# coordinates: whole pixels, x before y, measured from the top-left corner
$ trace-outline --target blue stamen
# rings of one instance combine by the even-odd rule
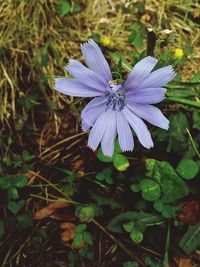
[[[106,105],[107,106],[106,110],[111,107],[112,107],[113,112],[114,111],[118,110],[119,112],[123,110],[126,105],[127,105],[125,95],[123,93],[123,89],[122,85],[117,84],[113,81],[110,81],[108,87],[109,92],[106,92],[105,97],[107,98]]]

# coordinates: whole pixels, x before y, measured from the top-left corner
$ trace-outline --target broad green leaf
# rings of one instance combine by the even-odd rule
[[[135,223],[132,221],[129,222],[124,224],[123,223],[123,227],[126,232],[130,233],[133,229],[135,227]]]
[[[164,201],[161,200],[156,200],[154,203],[154,208],[161,213],[163,217],[168,218],[175,217],[175,212],[173,208],[169,205],[162,202]]]
[[[140,185],[138,184],[132,184],[130,187],[130,189],[134,192],[140,192],[141,190]]]
[[[115,167],[118,171],[123,171],[127,170],[127,169],[129,166],[129,162],[127,158],[123,155],[119,154],[114,154],[113,163]]]
[[[82,231],[81,233],[77,233],[74,238],[73,241],[73,245],[76,249],[77,248],[81,247],[82,244],[84,244],[84,239]]]
[[[16,187],[12,186],[8,189],[8,198],[9,200],[13,199],[17,199],[19,196],[18,192]]]
[[[118,153],[122,153],[122,151],[118,141],[118,139],[115,140],[114,152]]]
[[[92,239],[92,235],[88,232],[87,231],[83,233],[83,238],[85,242],[86,243],[92,245],[93,243]]]
[[[27,150],[23,150],[22,154],[24,161],[28,161],[34,158],[35,158],[35,156],[30,154]]]
[[[70,12],[70,9],[71,7],[69,2],[65,0],[59,0],[57,6],[57,11],[58,15],[62,17],[63,16],[64,16]]]
[[[169,134],[175,138],[180,141],[184,141],[183,137],[186,132],[186,128],[189,128],[189,123],[187,118],[185,114],[181,112],[178,112],[177,114],[170,116],[170,123]]]
[[[23,175],[19,175],[15,177],[14,182],[15,186],[21,188],[25,187],[28,183],[28,180],[26,176]]]
[[[62,188],[63,193],[67,196],[72,196],[74,193],[74,188],[72,184],[65,184],[67,185],[63,185]]]
[[[176,169],[180,176],[187,180],[189,180],[195,177],[197,174],[199,170],[199,167],[197,163],[191,159],[182,159],[178,164],[177,168]]]
[[[14,214],[18,213],[19,209],[20,210],[24,207],[25,203],[25,201],[23,200],[18,201],[20,202],[10,201],[7,206],[10,211]]]
[[[5,226],[4,222],[0,220],[0,238],[4,235],[5,231]]]
[[[143,38],[142,37],[139,33],[135,35],[133,42],[136,48],[140,48],[143,44]]]
[[[140,182],[140,187],[142,191],[142,195],[145,200],[150,201],[154,201],[159,198],[161,194],[160,185],[156,182],[150,179],[145,179]]]
[[[85,231],[87,227],[87,224],[80,224],[76,226],[76,233],[81,233]]]
[[[137,244],[141,243],[141,242],[143,239],[143,234],[139,229],[135,228],[134,227],[130,234],[130,236],[133,242],[135,242]]]
[[[31,211],[28,211],[24,213],[17,216],[17,219],[21,227],[25,229],[29,227],[32,227],[33,226],[32,213]]]
[[[101,148],[98,150],[97,157],[98,159],[103,162],[112,162],[113,161],[113,157],[104,156],[104,155]]]
[[[147,169],[146,175],[151,178],[155,180],[156,182],[160,184],[162,192],[163,192],[165,199],[169,202],[179,199],[187,195],[188,191],[188,189],[185,183],[179,176],[174,169],[168,162],[162,161],[158,161],[154,159],[147,159],[146,162],[146,171]]]
[[[188,230],[187,231],[180,241],[179,244],[180,247],[188,254],[190,254],[200,247],[200,223],[197,223],[199,224],[189,226]]]
[[[101,209],[95,205],[93,203],[92,205],[82,206],[80,206],[76,208],[76,212],[75,213],[78,218],[79,216],[80,221],[83,222],[89,222],[96,216],[100,215],[101,211]]]
[[[1,176],[0,179],[0,188],[4,190],[5,190],[12,186],[13,184],[13,177],[10,175],[3,175],[5,176]]]
[[[98,173],[97,172],[96,179],[100,181],[106,180],[106,178],[110,177],[112,173],[112,172],[111,168],[107,168],[102,171]]]

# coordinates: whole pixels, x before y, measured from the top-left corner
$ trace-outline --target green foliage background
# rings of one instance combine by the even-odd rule
[[[199,147],[200,139],[200,76],[199,65],[200,61],[199,30],[199,2],[194,0],[159,1],[117,1],[109,0],[95,1],[36,0],[32,1],[22,0],[0,1],[0,151],[1,155],[0,160],[0,237],[0,266],[49,266],[53,261],[53,266],[108,266],[111,260],[115,266],[133,267],[138,266],[170,266],[176,257],[190,257],[194,264],[199,264],[198,253],[200,236],[199,179],[200,157]],[[166,100],[159,106],[170,120],[170,128],[167,132],[148,125],[154,140],[155,148],[149,151],[141,147],[137,141],[133,153],[122,154],[116,139],[114,156],[110,158],[103,156],[101,148],[95,154],[86,147],[87,134],[80,131],[80,112],[87,102],[83,99],[63,96],[54,90],[54,77],[68,75],[62,71],[70,58],[83,59],[80,53],[80,44],[92,37],[101,47],[110,64],[116,79],[125,78],[134,64],[148,54],[159,58],[159,66],[172,64],[177,72],[175,80],[167,86]],[[49,215],[38,221],[34,221],[34,214],[42,208],[59,200],[67,204],[66,208],[55,210]],[[66,242],[60,239],[60,222],[73,222],[75,231],[73,238]],[[177,48],[182,50],[182,55],[177,56]],[[156,233],[160,236],[160,240],[155,240]]]

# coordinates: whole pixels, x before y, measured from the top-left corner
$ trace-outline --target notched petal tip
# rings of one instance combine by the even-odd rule
[[[156,64],[158,61],[158,59],[154,57],[150,56],[147,56],[146,59],[151,60],[153,64]]]

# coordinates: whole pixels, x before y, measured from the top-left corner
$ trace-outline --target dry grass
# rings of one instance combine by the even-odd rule
[[[44,75],[51,76],[63,73],[63,67],[71,57],[80,58],[80,43],[89,39],[87,38],[105,35],[111,38],[111,46],[115,49],[121,51],[125,56],[135,48],[126,41],[129,34],[128,26],[135,20],[140,19],[143,13],[149,13],[151,18],[150,22],[144,22],[147,27],[152,27],[155,29],[167,28],[172,29],[180,34],[179,43],[174,44],[174,46],[184,47],[189,41],[194,48],[194,53],[190,55],[191,59],[188,64],[190,72],[194,72],[199,61],[200,55],[198,44],[199,30],[195,23],[188,19],[190,16],[197,17],[199,13],[198,1],[175,0],[177,1],[147,0],[145,6],[145,11],[136,14],[138,2],[143,3],[143,1],[119,0],[96,0],[78,1],[81,8],[80,12],[76,14],[71,14],[62,18],[57,15],[56,8],[57,0],[39,0],[31,1],[23,0],[19,1],[15,0],[0,0],[0,54],[1,58],[0,75],[0,100],[2,104],[0,107],[0,120],[9,124],[12,118],[16,116],[16,98],[27,95],[31,90],[36,88],[38,82]],[[52,102],[61,107],[61,102],[57,101],[63,96],[59,96],[53,89],[53,81],[48,79],[49,90],[43,90],[43,94],[47,101]],[[46,66],[42,66],[41,55],[45,51],[48,58],[48,62]],[[53,114],[54,119],[59,123],[59,119]]]

